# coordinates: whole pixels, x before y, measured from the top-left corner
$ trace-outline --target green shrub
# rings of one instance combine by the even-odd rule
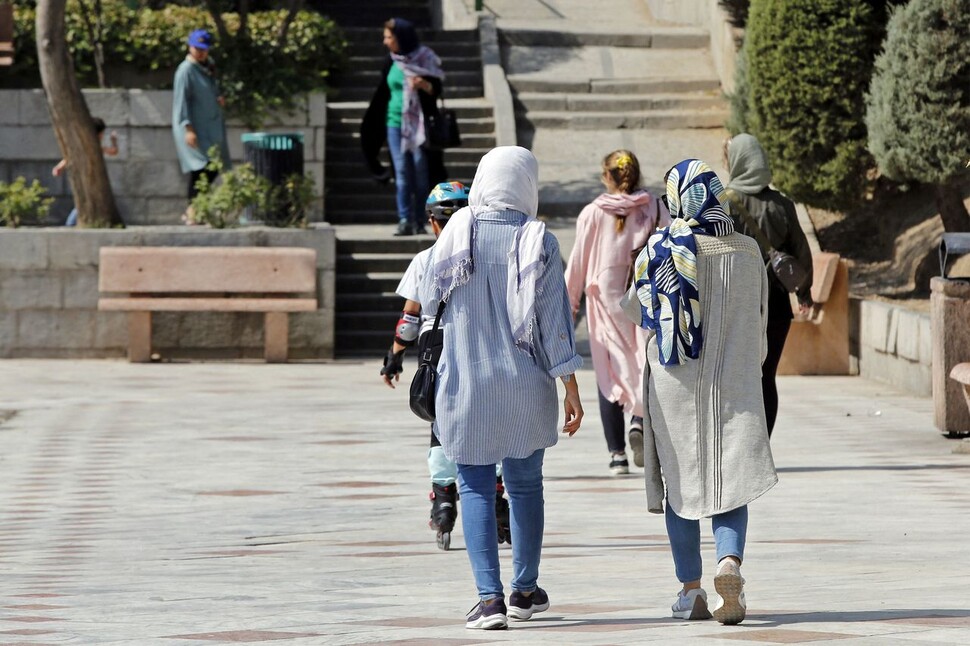
[[[46,216],[54,198],[44,197],[47,191],[36,178],[29,186],[24,177],[18,177],[12,183],[0,182],[0,222],[9,227],[17,227],[25,223],[35,223],[40,221]]]
[[[866,150],[867,134],[863,120],[865,91],[869,82],[879,29],[869,4],[862,0],[752,0],[745,43],[751,131],[759,138],[771,159],[775,184],[794,199],[815,206],[836,210],[849,209],[861,200],[872,159]]]
[[[966,166],[970,153],[970,8],[964,0],[913,0],[909,4],[896,10],[890,20],[884,49],[875,62],[875,71],[867,100],[866,122],[869,134],[869,146],[882,172],[893,179],[941,184],[969,175]]]
[[[224,172],[218,147],[213,146],[208,152],[210,162],[206,169],[219,173],[218,179],[212,184],[204,174],[196,182],[197,196],[193,198],[188,214],[192,224],[206,224],[214,228],[224,228],[238,225],[244,215],[252,219],[264,219],[264,223],[271,226],[290,227],[301,227],[306,225],[308,213],[315,197],[314,182],[309,176],[294,174],[286,178],[281,186],[273,186],[268,179],[257,174],[251,164],[246,163]]]
[[[248,127],[257,128],[271,110],[291,110],[299,105],[304,93],[326,90],[329,75],[342,64],[347,43],[333,20],[312,11],[300,11],[289,28],[287,40],[282,48],[276,46],[275,38],[286,11],[262,11],[249,14],[247,38],[235,38],[239,28],[239,15],[232,13],[221,14],[232,38],[227,42],[216,41],[212,51],[227,103],[227,113],[242,120]],[[175,69],[187,54],[186,37],[194,29],[205,28],[215,33],[215,25],[209,12],[200,6],[167,5],[160,9],[132,9],[125,0],[102,0],[105,41],[103,45],[110,86],[111,71],[121,65],[140,73],[169,69],[172,75],[159,87],[170,88]],[[16,50],[15,63],[3,87],[38,87],[40,83],[36,54],[34,8],[28,3],[15,6]],[[78,0],[68,0],[66,19],[67,38],[81,86],[97,86],[92,43],[82,18]]]

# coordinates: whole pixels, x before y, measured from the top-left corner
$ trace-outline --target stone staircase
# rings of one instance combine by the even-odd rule
[[[414,255],[434,242],[430,235],[400,238],[392,237],[397,222],[394,186],[376,184],[363,162],[358,133],[362,117],[377,84],[385,53],[381,40],[383,18],[367,21],[368,27],[361,27],[359,3],[341,1],[324,3],[322,9],[341,23],[349,42],[349,59],[344,73],[333,80],[335,90],[328,105],[325,175],[325,220],[335,225],[337,241],[336,318],[335,352],[338,356],[381,355],[390,345],[393,328],[404,301],[393,292]],[[431,32],[426,2],[392,0],[376,3],[378,10],[369,5],[366,15],[404,16],[417,22],[422,40],[440,54],[446,74],[443,93],[448,107],[457,111],[464,146],[445,152],[445,163],[450,178],[470,184],[480,157],[495,145],[495,126],[491,107],[483,97],[481,50],[477,31]],[[386,165],[389,161],[386,150],[381,154]]]
[[[708,51],[709,37],[707,31],[688,27],[655,27],[622,33],[582,32],[559,33],[525,28],[501,29],[502,58],[515,98],[517,131],[520,144],[531,148],[540,161],[540,213],[547,216],[573,216],[601,190],[599,179],[601,158],[615,148],[629,148],[639,156],[645,185],[656,190],[662,182],[662,175],[670,165],[688,156],[697,156],[717,165],[720,159],[719,145],[724,135],[723,124],[729,113]]]

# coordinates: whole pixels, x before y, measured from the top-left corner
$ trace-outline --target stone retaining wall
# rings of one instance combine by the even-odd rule
[[[160,224],[178,224],[180,215],[186,208],[187,178],[179,169],[171,127],[172,92],[167,90],[83,90],[91,114],[106,121],[107,132],[118,131],[119,155],[105,158],[111,183],[124,223],[131,225]],[[50,224],[61,224],[73,205],[68,177],[52,178],[51,169],[62,158],[51,124],[44,94],[41,90],[1,90],[0,95],[0,182],[23,176],[28,180],[39,179],[56,199],[50,217]],[[271,132],[302,132],[304,136],[305,172],[314,178],[317,195],[323,196],[326,116],[326,97],[322,94],[309,95],[306,106],[291,115],[276,115],[264,129]],[[230,152],[234,161],[241,162],[244,156],[240,135],[250,130],[231,120],[228,125]],[[322,196],[310,218],[314,221],[322,221]]]
[[[857,330],[857,338],[850,340],[851,346],[856,348],[860,376],[892,385],[912,395],[928,397],[932,395],[932,340],[929,314],[908,309],[883,301],[864,300],[855,301],[858,325],[850,325],[850,330]]]
[[[294,359],[324,359],[333,357],[334,331],[335,234],[332,226],[323,223],[305,230],[252,227],[229,230],[215,230],[198,227],[132,227],[123,230],[97,229],[0,229],[0,358],[22,357],[41,358],[110,358],[127,356],[127,325],[125,312],[97,312],[99,251],[102,246],[236,246],[307,247],[317,250],[318,311],[290,314],[290,356]],[[164,358],[261,358],[263,354],[263,315],[250,313],[157,313],[153,315],[153,350]]]

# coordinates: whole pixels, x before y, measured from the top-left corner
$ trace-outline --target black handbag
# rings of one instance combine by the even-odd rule
[[[429,147],[433,149],[443,149],[461,147],[461,140],[457,115],[454,110],[446,109],[444,99],[440,98],[441,108],[427,115],[425,120],[426,132],[426,137]]]
[[[433,343],[428,343],[420,356],[420,364],[413,378],[410,389],[410,409],[420,418],[429,422],[435,422],[435,402],[437,378]],[[437,337],[440,321],[447,301],[440,301],[433,327],[430,333],[431,340]]]
[[[803,286],[808,276],[807,272],[793,255],[776,249],[771,245],[763,231],[751,215],[744,204],[733,191],[728,189],[727,193],[732,206],[736,208],[752,233],[759,246],[768,258],[767,266],[770,273],[787,292],[793,293]]]

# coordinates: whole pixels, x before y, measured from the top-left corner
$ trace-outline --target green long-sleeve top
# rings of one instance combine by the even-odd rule
[[[222,110],[218,102],[220,94],[218,86],[210,67],[201,64],[189,55],[177,68],[174,81],[172,127],[175,144],[182,172],[187,173],[203,169],[208,161],[206,155],[209,148],[214,145],[219,146],[224,167],[228,169],[231,165]],[[198,148],[193,148],[185,143],[186,124],[192,126],[197,136]]]

